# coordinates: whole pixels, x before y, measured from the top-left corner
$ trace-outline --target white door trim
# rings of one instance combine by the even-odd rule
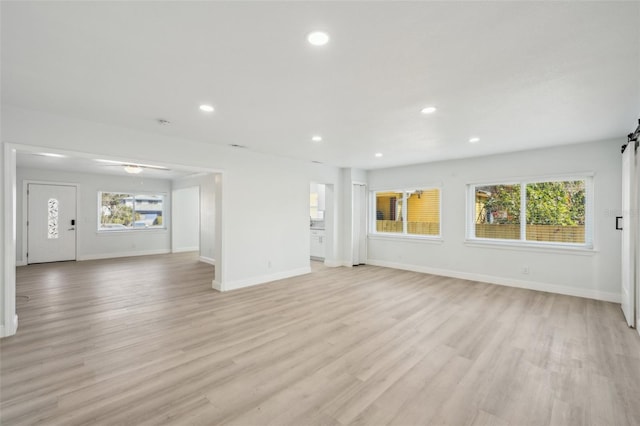
[[[336,206],[335,197],[335,187],[334,183],[324,183],[325,187],[325,255],[324,265],[334,267],[341,264],[338,259],[337,254],[338,250],[335,245],[337,240],[335,233],[336,227],[335,223],[337,215],[335,211]]]
[[[4,182],[3,195],[4,225],[3,234],[4,253],[3,262],[4,302],[3,311],[4,315],[2,327],[0,330],[0,337],[11,336],[17,332],[18,318],[16,314],[16,289],[15,285],[16,237],[16,151],[15,147],[5,143],[4,150],[4,163],[3,176]]]
[[[352,224],[351,229],[352,233],[351,240],[351,266],[354,266],[365,263],[368,257],[367,252],[367,241],[368,223],[367,225],[368,214],[367,185],[363,183],[353,182],[351,187],[352,195]]]
[[[27,265],[28,263],[27,255],[28,251],[28,229],[27,225],[28,215],[28,188],[29,184],[71,186],[76,188],[76,209],[75,213],[76,221],[75,245],[76,249],[75,256],[75,260],[78,261],[78,234],[80,230],[79,223],[80,184],[76,183],[60,182],[33,180],[23,180],[22,197],[22,210],[23,214],[21,226],[22,230],[22,254],[21,252],[22,260],[19,265]]]

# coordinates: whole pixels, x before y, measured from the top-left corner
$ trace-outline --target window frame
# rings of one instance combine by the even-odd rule
[[[556,175],[506,179],[467,184],[466,215],[466,223],[465,242],[469,243],[520,247],[583,250],[594,250],[594,216],[593,187],[594,173],[580,173],[569,175]],[[565,182],[568,181],[584,181],[585,185],[585,243],[579,243],[527,240],[526,232],[527,222],[527,200],[526,195],[527,185],[548,182]],[[475,193],[477,187],[495,185],[520,185],[520,239],[504,239],[476,237],[475,233],[476,229],[475,225],[476,213]]]
[[[369,203],[369,237],[376,239],[407,239],[437,241],[442,241],[442,189],[441,185],[432,185],[415,185],[407,186],[401,189],[394,188],[390,189],[374,189],[370,190]],[[412,234],[408,233],[408,202],[407,193],[416,190],[428,191],[431,190],[438,190],[438,204],[439,226],[437,235]],[[403,215],[403,228],[402,232],[377,232],[376,225],[377,218],[376,213],[376,201],[378,193],[388,193],[391,192],[403,193],[402,204],[407,209]]]
[[[97,222],[96,226],[98,234],[115,234],[137,232],[166,232],[168,229],[168,219],[167,214],[169,210],[166,205],[168,197],[166,192],[142,191],[117,191],[97,190]],[[135,196],[140,195],[158,196],[162,197],[162,225],[149,227],[134,227],[114,228],[110,229],[101,227],[102,207],[102,193],[125,194],[134,198],[134,207],[135,205]],[[135,206],[133,212],[135,219]]]

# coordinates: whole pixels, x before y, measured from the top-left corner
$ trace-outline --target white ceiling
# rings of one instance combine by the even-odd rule
[[[199,174],[199,172],[194,170],[190,170],[170,168],[165,169],[143,168],[142,172],[138,174],[130,174],[126,172],[123,165],[116,164],[116,162],[111,163],[99,162],[92,158],[65,155],[64,157],[50,157],[42,154],[52,154],[48,153],[19,151],[16,155],[16,165],[20,168],[32,168],[62,172],[67,172],[72,171],[76,173],[97,174],[115,176],[128,176],[139,180],[149,178],[157,179],[174,180],[193,175]],[[153,166],[160,166],[162,165],[150,164]]]
[[[634,128],[640,109],[640,2],[175,2],[2,2],[2,103],[214,144],[243,144],[256,151],[365,169],[520,150],[624,136]],[[306,43],[306,33],[319,29],[329,32],[332,41],[319,49]],[[197,108],[203,102],[214,104],[217,112],[207,115]],[[439,111],[429,117],[419,114],[425,105],[436,105]],[[159,117],[173,122],[169,127],[156,124]],[[313,134],[323,135],[323,143],[311,143]],[[481,137],[480,143],[468,144],[470,136]]]

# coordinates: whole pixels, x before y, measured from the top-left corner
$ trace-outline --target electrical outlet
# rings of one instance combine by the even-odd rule
[[[526,265],[522,267],[522,274],[529,274],[530,270],[528,266],[526,266]]]

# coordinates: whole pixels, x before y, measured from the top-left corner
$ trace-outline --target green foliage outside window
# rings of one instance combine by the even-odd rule
[[[557,182],[543,182],[526,184],[526,218],[527,224],[566,226],[585,225],[585,181],[559,181]],[[478,223],[515,224],[519,224],[521,207],[520,185],[496,185],[481,187],[482,191],[486,198],[478,198],[478,202],[483,206],[483,212],[478,218]]]
[[[164,199],[163,194],[138,194],[111,192],[99,192],[98,195],[100,201],[99,214],[99,231],[138,230],[163,227]]]
[[[104,192],[102,195],[102,206],[103,210],[101,216],[101,224],[121,224],[125,226],[130,226],[133,222],[133,208],[125,204],[125,199],[131,195],[127,194],[109,193]]]
[[[549,225],[572,226],[585,224],[585,192],[584,181],[566,181],[562,182],[544,182],[528,184],[526,188],[527,206],[527,223],[532,224]]]

